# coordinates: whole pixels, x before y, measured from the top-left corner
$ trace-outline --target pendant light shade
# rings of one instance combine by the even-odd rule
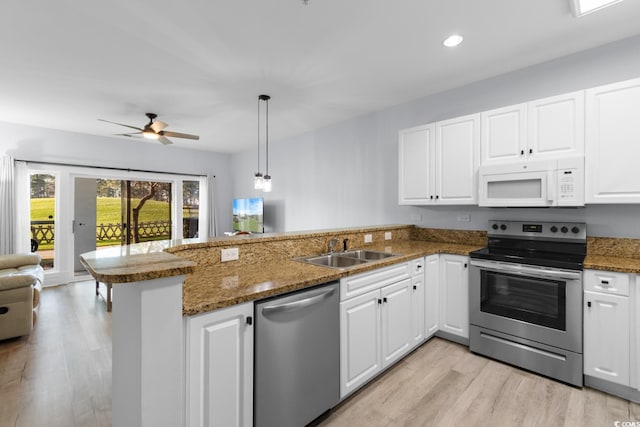
[[[258,172],[255,173],[254,178],[254,189],[258,190],[262,190],[265,192],[271,192],[272,189],[271,178],[268,171],[269,162],[268,164],[268,141],[268,102],[270,99],[270,95],[259,95],[258,98]],[[261,131],[260,122],[260,114],[261,110],[260,105],[260,101],[264,101],[266,105],[265,112],[265,158],[266,168],[264,176],[260,171],[260,135]]]

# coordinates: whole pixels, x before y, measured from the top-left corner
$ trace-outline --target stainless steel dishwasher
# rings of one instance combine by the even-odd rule
[[[255,306],[256,321],[254,359],[254,426],[259,427],[302,427],[314,420],[339,402],[339,335],[339,282],[334,282],[318,287],[257,302]]]

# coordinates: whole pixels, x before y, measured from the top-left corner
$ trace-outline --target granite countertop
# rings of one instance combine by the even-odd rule
[[[589,269],[611,271],[629,273],[640,273],[640,258],[621,257],[617,257],[609,255],[592,255],[588,254],[584,261],[584,269]]]
[[[103,283],[120,284],[154,279],[192,273],[196,270],[196,263],[162,251],[171,245],[171,241],[156,241],[124,246],[112,247],[82,254],[79,259],[83,265],[95,279]]]
[[[273,296],[340,279],[342,277],[359,273],[433,254],[444,253],[466,255],[471,251],[482,248],[482,246],[422,241],[396,241],[389,244],[379,244],[367,245],[365,249],[389,252],[400,255],[392,258],[360,265],[344,270],[323,267],[291,260],[286,260],[237,269],[232,264],[198,268],[196,274],[188,275],[183,288],[183,315],[194,315],[237,304]]]

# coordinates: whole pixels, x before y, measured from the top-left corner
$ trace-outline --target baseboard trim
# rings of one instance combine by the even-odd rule
[[[584,377],[584,385],[622,398],[636,403],[640,403],[640,390],[636,390],[630,387],[617,384],[598,378],[597,378],[586,375]]]

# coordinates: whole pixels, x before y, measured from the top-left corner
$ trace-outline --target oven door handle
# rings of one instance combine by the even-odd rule
[[[562,270],[548,269],[526,266],[527,265],[488,261],[484,261],[472,259],[470,261],[471,265],[486,270],[497,272],[531,276],[535,277],[557,279],[579,280],[582,276],[581,272],[577,272]]]

